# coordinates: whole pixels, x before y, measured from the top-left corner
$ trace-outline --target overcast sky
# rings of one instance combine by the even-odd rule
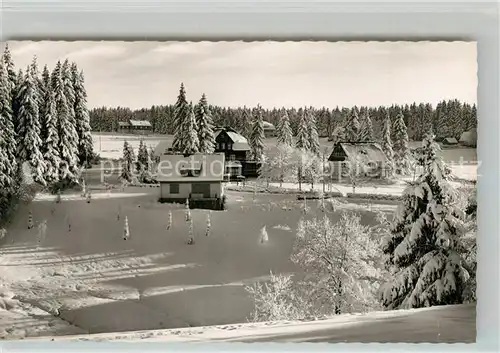
[[[37,56],[40,67],[47,64],[51,70],[57,61],[68,58],[84,70],[89,106],[125,106],[133,109],[175,103],[181,81],[186,85],[187,99],[196,102],[205,92],[210,103],[225,106],[254,106],[260,103],[263,107],[302,106],[328,107],[360,105],[376,106],[396,103],[429,102],[433,104],[443,99],[455,98],[472,103],[476,102],[477,80],[476,43],[455,42],[205,42],[44,42],[12,41],[9,45],[17,68],[24,68]]]

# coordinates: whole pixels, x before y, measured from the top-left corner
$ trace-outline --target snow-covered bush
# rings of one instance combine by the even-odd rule
[[[334,225],[326,215],[319,219],[303,220],[299,222],[297,234],[292,253],[291,260],[301,268],[305,274],[303,282],[309,290],[307,296],[310,301],[310,310],[316,313],[316,316],[362,311],[376,307],[375,294],[378,284],[380,274],[373,264],[377,258],[377,245],[370,239],[369,228],[360,224],[360,217],[353,213],[342,213],[340,220]]]
[[[423,141],[421,161],[423,172],[416,180],[407,187],[403,194],[403,201],[396,212],[390,228],[390,234],[384,240],[382,247],[388,269],[391,273],[391,278],[382,288],[379,299],[386,308],[413,308],[436,305],[457,304],[464,302],[463,296],[467,283],[475,269],[469,268],[464,259],[470,252],[471,241],[475,241],[475,236],[468,232],[464,223],[464,212],[458,208],[456,192],[448,181],[450,175],[449,170],[438,155],[439,148],[432,135],[428,135]]]
[[[252,322],[292,320],[296,320],[304,318],[308,313],[305,304],[302,299],[302,296],[297,296],[297,292],[291,275],[280,274],[276,275],[271,272],[269,281],[263,283],[257,282],[250,286],[246,286],[245,289],[250,295],[254,302],[254,309],[251,315],[248,319]]]

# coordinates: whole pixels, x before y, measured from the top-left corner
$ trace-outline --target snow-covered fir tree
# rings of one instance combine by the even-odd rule
[[[309,139],[309,151],[314,155],[319,156],[321,152],[320,147],[319,137],[317,129],[317,124],[316,119],[311,109],[307,109],[305,113],[306,115],[307,128]]]
[[[394,151],[393,151],[391,135],[392,130],[390,116],[387,114],[385,118],[382,133],[382,141],[381,145],[382,149],[388,160],[388,165],[387,167],[391,174],[394,169]]]
[[[347,141],[350,142],[356,142],[360,141],[360,133],[361,127],[358,114],[356,107],[351,110],[350,115],[349,115],[344,127],[345,129],[345,136]]]
[[[135,156],[134,154],[133,147],[126,141],[124,141],[122,163],[123,161],[122,168],[120,178],[127,181],[127,182],[131,182],[133,178],[132,179],[133,173],[133,168],[135,160]]]
[[[293,134],[292,130],[290,126],[290,120],[287,112],[284,108],[281,113],[279,121],[277,125],[277,141],[279,145],[293,146]]]
[[[0,140],[0,161],[0,172],[3,176],[3,180],[1,183],[1,190],[10,194],[14,191],[15,185],[15,180],[13,176],[15,175],[17,169],[16,148],[17,143],[15,130],[13,120],[12,104],[10,86],[8,75],[8,72],[4,64],[0,61],[0,131],[2,132]]]
[[[26,71],[24,80],[19,94],[20,104],[18,120],[19,126],[17,152],[18,158],[21,162],[28,161],[32,169],[31,173],[34,181],[42,185],[47,185],[44,178],[45,168],[45,164],[42,152],[42,141],[40,137],[41,128],[39,116],[38,97],[38,88],[36,78],[33,77],[33,71],[28,68]]]
[[[449,182],[450,170],[439,157],[439,146],[434,140],[434,136],[428,135],[423,141],[421,162],[423,171],[416,181],[407,187],[403,195],[403,201],[396,212],[390,230],[390,234],[385,238],[382,249],[392,276],[391,280],[383,286],[380,297],[382,304],[388,308],[414,308],[437,305],[462,303],[462,294],[470,275],[463,266],[463,255],[470,250],[464,245],[462,212],[455,207],[456,193]]]
[[[63,78],[63,74],[68,76],[68,72],[64,72],[60,60],[56,65],[51,77],[51,82],[54,95],[59,136],[59,155],[61,160],[60,169],[60,180],[72,183],[78,181],[77,171],[78,157],[78,136],[75,125],[74,114],[74,108],[70,105],[74,104],[74,96],[70,98],[70,102],[66,97],[66,92],[72,93],[72,89],[67,88],[68,83]]]
[[[139,143],[138,152],[137,150],[136,170],[139,175],[143,170],[148,168],[148,159],[149,161],[147,148],[146,146],[143,139],[141,139]]]
[[[249,142],[252,153],[252,156],[255,161],[261,161],[264,151],[264,138],[265,140],[263,121],[263,114],[262,109],[260,105],[258,105],[255,114],[252,125],[252,129]]]
[[[299,115],[299,119],[297,127],[297,132],[296,136],[295,143],[296,148],[300,150],[305,151],[309,150],[310,146],[310,141],[309,136],[307,116],[305,112],[306,111],[302,111],[302,114]]]
[[[210,154],[214,152],[215,146],[215,137],[213,128],[213,121],[207,100],[206,96],[207,95],[203,94],[196,108],[196,113],[195,111],[196,118],[198,135],[199,145],[199,152],[206,154]]]
[[[193,104],[191,102],[188,106],[188,113],[186,119],[182,123],[181,129],[183,132],[182,149],[182,153],[187,154],[193,154],[199,152],[199,146],[198,133],[196,124],[196,120],[194,112]]]
[[[7,77],[8,85],[7,89],[8,89],[11,101],[12,105],[16,95],[16,86],[18,83],[18,77],[23,77],[23,75],[17,76],[14,63],[8,44],[6,43],[2,57],[2,61],[6,71],[7,71]],[[13,105],[11,109],[14,109]]]
[[[45,170],[44,177],[47,182],[51,183],[59,181],[59,170],[61,161],[59,151],[59,136],[58,125],[54,95],[50,89],[47,89],[43,101],[44,107],[43,111],[45,115],[41,117],[42,125],[42,130],[46,131],[42,149],[45,166]]]
[[[43,142],[45,142],[48,134],[47,127],[44,121],[46,115],[47,103],[48,105],[47,99],[49,94],[52,90],[50,83],[50,72],[46,64],[42,70],[41,79],[41,88],[40,92],[41,96],[40,109],[39,114],[41,121],[41,132],[40,136]]]
[[[13,89],[12,96],[12,101],[13,121],[16,134],[19,132],[19,120],[18,120],[20,105],[20,94],[24,80],[25,75],[22,69],[19,69],[19,70],[15,78],[14,91]]]
[[[37,58],[35,55],[29,67],[29,69],[35,85],[36,99],[39,111],[39,117],[42,117],[44,114],[43,109],[44,107],[43,102],[43,98],[45,93],[45,89],[43,79],[40,74],[38,66]],[[40,136],[43,142],[43,131],[41,130]]]
[[[74,97],[74,108],[76,128],[78,136],[78,150],[79,164],[82,165],[89,163],[94,154],[93,147],[93,142],[91,134],[90,118],[87,106],[87,95],[84,83],[84,76],[83,71],[79,71],[76,63],[72,63],[71,68],[71,72]]]
[[[365,112],[365,113],[360,124],[360,141],[365,142],[373,142],[374,140],[374,134],[372,121],[368,112]]]
[[[242,132],[243,136],[249,140],[251,135],[252,129],[252,122],[251,111],[245,106],[244,105],[242,112],[242,117],[243,125]]]
[[[395,167],[396,171],[400,174],[408,174],[411,166],[410,153],[408,144],[409,140],[407,130],[402,112],[400,112],[397,116],[395,121],[393,125],[394,138],[393,142],[394,156]]]
[[[188,119],[189,113],[189,105],[186,99],[186,93],[185,88],[183,82],[181,84],[177,101],[174,107],[173,127],[174,133],[172,145],[172,149],[175,151],[180,152],[184,151],[185,147],[184,139],[186,134],[183,130],[185,124],[185,120]]]
[[[140,181],[144,183],[151,183],[152,179],[152,161],[149,154],[147,147],[143,140],[141,140],[140,143],[137,156],[136,169],[139,176]]]

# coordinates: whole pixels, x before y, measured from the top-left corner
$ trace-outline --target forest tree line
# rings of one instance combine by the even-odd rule
[[[435,106],[429,103],[414,103],[410,104],[373,107],[359,106],[350,107],[322,108],[310,107],[261,109],[264,120],[270,122],[276,127],[284,111],[288,114],[293,133],[296,134],[301,115],[307,110],[313,114],[316,121],[319,137],[330,137],[338,126],[342,125],[351,115],[354,110],[361,120],[366,116],[371,119],[376,140],[382,139],[383,126],[386,116],[390,117],[391,121],[395,121],[399,113],[403,114],[404,120],[410,140],[421,141],[431,127],[438,140],[449,137],[455,137],[458,141],[462,133],[477,126],[477,110],[476,105],[463,102],[456,99],[442,101]],[[133,110],[125,107],[101,107],[90,110],[90,123],[93,131],[112,132],[118,132],[118,122],[133,120],[146,120],[151,122],[154,133],[174,135],[175,104],[168,104]],[[224,107],[208,104],[212,117],[215,126],[230,126],[248,138],[251,130],[251,121],[256,114],[260,107],[240,107],[236,108]]]

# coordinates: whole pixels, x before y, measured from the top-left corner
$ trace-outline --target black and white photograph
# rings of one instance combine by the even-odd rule
[[[169,41],[7,41],[0,49],[0,340],[183,342],[470,343],[476,342],[476,286],[477,182],[480,163],[477,157],[477,42],[453,41]]]

